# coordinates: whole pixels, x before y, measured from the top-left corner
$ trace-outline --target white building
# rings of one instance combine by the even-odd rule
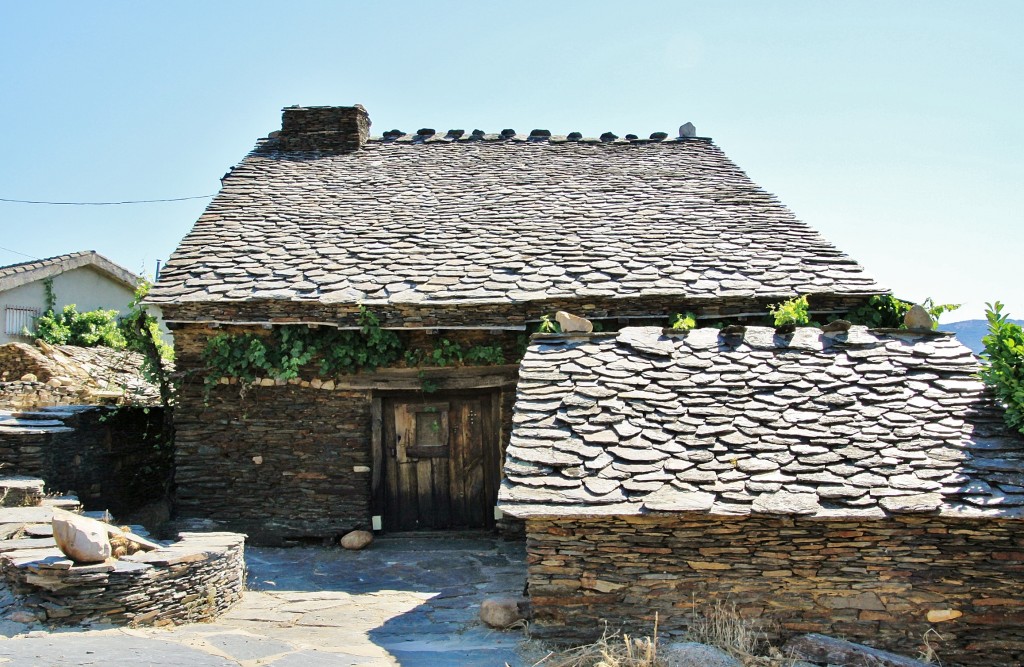
[[[54,299],[54,309],[57,313],[67,305],[74,304],[80,312],[98,309],[116,310],[122,314],[126,313],[141,277],[93,251],[82,251],[45,259],[0,267],[0,307],[3,311],[3,327],[0,331],[0,344],[16,341],[28,342],[31,338],[22,332],[34,330],[36,318],[47,309],[46,284],[50,282]]]

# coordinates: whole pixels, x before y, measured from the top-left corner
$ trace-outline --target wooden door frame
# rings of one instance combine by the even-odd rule
[[[496,501],[501,478],[503,428],[502,423],[502,400],[505,389],[497,385],[479,388],[432,392],[428,395],[422,392],[396,391],[374,391],[371,398],[371,458],[372,462],[371,481],[371,514],[381,517],[381,530],[387,522],[385,518],[387,490],[387,456],[384,439],[386,414],[385,409],[398,403],[440,403],[461,399],[486,399],[489,406],[481,417],[481,434],[485,473],[484,477],[485,495]],[[484,513],[484,527],[492,527],[494,522],[493,508],[487,507]],[[489,439],[485,433],[491,434]]]

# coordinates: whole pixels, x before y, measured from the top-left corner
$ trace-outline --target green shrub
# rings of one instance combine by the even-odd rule
[[[74,303],[63,307],[61,312],[55,313],[51,310],[40,316],[37,320],[34,336],[48,343],[58,345],[72,345],[86,347],[105,346],[117,349],[125,349],[126,341],[118,323],[117,310],[96,310],[79,313]]]
[[[561,333],[561,325],[550,315],[542,315],[538,327],[537,332],[542,334],[557,333]]]
[[[895,297],[890,294],[872,296],[866,304],[850,311],[844,318],[855,324],[865,325],[871,328],[905,328],[904,317],[915,304]],[[920,304],[927,310],[933,321],[933,329],[937,324],[940,316],[946,312],[952,312],[959,308],[960,304],[935,304],[930,296]]]
[[[778,304],[769,306],[770,312],[774,319],[774,323],[776,327],[790,325],[804,326],[810,324],[809,311],[809,306],[806,294],[801,296]]]
[[[697,327],[697,320],[694,313],[689,311],[685,313],[677,313],[672,316],[669,321],[669,328],[678,331],[688,331]]]
[[[144,279],[137,287],[132,300],[129,304],[129,313],[119,321],[119,327],[126,343],[127,348],[145,355],[150,340],[154,344],[161,358],[172,362],[174,355],[173,347],[164,340],[156,317],[150,314],[142,303],[152,287],[152,283]],[[142,317],[142,331],[138,325],[138,319]]]
[[[1019,325],[1008,322],[1008,316],[1002,313],[1003,305],[997,301],[994,305],[987,304],[986,316],[990,332],[983,338],[984,348],[982,356],[986,362],[979,374],[985,383],[992,388],[997,398],[1005,406],[1005,421],[1011,428],[1024,433],[1024,329]]]

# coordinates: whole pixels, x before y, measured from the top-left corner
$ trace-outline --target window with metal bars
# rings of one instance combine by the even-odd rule
[[[4,309],[4,332],[8,335],[18,336],[25,335],[26,330],[30,332],[34,330],[36,318],[40,315],[40,310],[35,308],[16,306],[6,306]]]

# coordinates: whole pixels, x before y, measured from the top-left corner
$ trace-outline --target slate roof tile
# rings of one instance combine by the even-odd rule
[[[223,179],[221,190],[167,263],[149,297],[153,303],[241,302],[259,299],[437,304],[467,302],[510,303],[544,299],[668,295],[702,298],[733,296],[784,298],[804,293],[861,294],[885,291],[857,265],[755,184],[708,139],[559,143],[546,138],[477,140],[466,135],[456,140],[369,140],[359,151],[284,151],[275,139],[265,140]],[[231,291],[217,287],[245,277]]]
[[[583,358],[596,362],[584,383],[576,373],[564,373],[561,385],[524,381],[519,386],[512,438],[499,505],[513,516],[588,515],[597,501],[603,510],[624,513],[687,511],[736,514],[757,512],[835,518],[921,512],[1024,518],[1024,438],[1006,429],[996,406],[977,377],[977,359],[950,335],[871,332],[860,326],[838,335],[803,327],[789,340],[764,327],[747,327],[740,340],[728,340],[716,329],[703,329],[681,334],[649,328],[626,328],[614,336],[535,336],[524,361],[525,373],[555,374],[568,364],[583,367]],[[578,442],[572,461],[590,495],[561,496],[555,505],[535,501],[537,488],[550,490],[549,499],[568,483],[560,461],[543,461],[546,451],[535,446],[549,441]],[[752,368],[739,385],[728,384],[722,369],[739,365]],[[521,420],[523,411],[551,418],[541,430]],[[628,384],[606,371],[615,366],[629,369],[629,377],[640,385]],[[527,457],[549,467],[523,469],[518,461]]]

